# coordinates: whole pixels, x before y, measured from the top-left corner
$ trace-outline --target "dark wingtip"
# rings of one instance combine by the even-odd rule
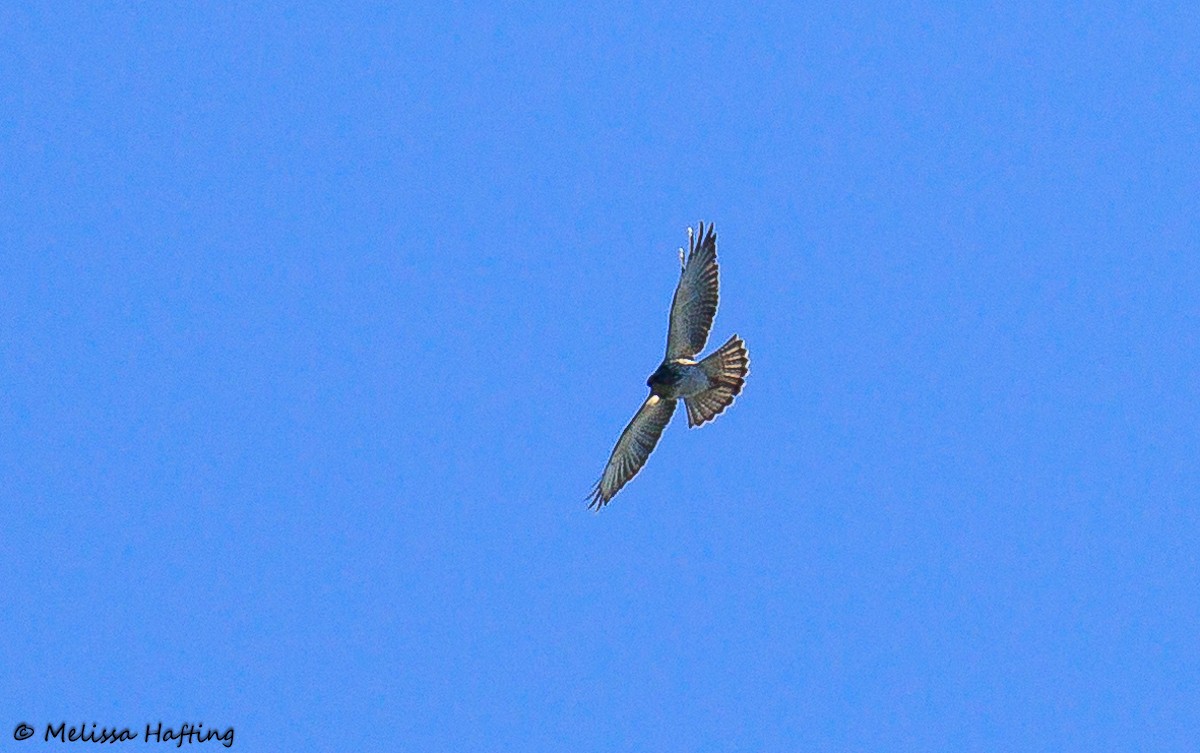
[[[689,258],[698,251],[712,243],[716,244],[716,224],[711,222],[707,225],[708,231],[706,232],[703,219],[696,224],[696,235],[691,237],[688,250]]]
[[[706,227],[704,220],[698,221],[697,232],[690,238],[689,249],[689,257],[699,250],[711,244],[715,244],[715,223],[708,223]]]
[[[600,482],[597,482],[595,486],[585,499],[588,499],[588,509],[598,512],[609,500],[605,500],[600,490]]]

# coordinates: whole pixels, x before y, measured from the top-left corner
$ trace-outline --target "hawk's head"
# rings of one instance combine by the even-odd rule
[[[664,363],[658,367],[654,373],[650,375],[647,381],[647,386],[653,389],[656,385],[664,387],[676,385],[682,378],[678,370],[668,363]]]

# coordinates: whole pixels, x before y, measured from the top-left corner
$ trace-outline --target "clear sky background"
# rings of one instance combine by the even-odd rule
[[[1200,339],[1200,16],[1193,3],[755,4],[267,3],[248,5],[5,3],[0,21],[0,750],[52,747],[11,741],[17,722],[235,726],[237,750],[586,751],[1194,751],[1200,732]],[[714,424],[690,432],[679,413],[644,471],[597,516],[584,501],[660,359],[687,225],[717,222],[723,298],[711,340],[742,334],[753,358],[746,392]]]

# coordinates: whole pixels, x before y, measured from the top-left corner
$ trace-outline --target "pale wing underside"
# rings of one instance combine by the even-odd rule
[[[718,267],[716,259],[716,238],[713,226],[709,224],[706,235],[704,224],[700,223],[698,232],[689,241],[689,255],[673,298],[670,316],[666,358],[691,358],[703,349],[713,322],[718,304]]]
[[[638,473],[657,444],[676,407],[676,401],[651,395],[643,404],[622,434],[616,445],[605,469],[591,496],[589,506],[598,509],[609,502],[626,483]]]

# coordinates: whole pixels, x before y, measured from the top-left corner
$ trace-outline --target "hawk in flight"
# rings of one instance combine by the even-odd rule
[[[742,390],[749,368],[748,350],[736,334],[714,352],[697,362],[691,359],[702,350],[707,340],[718,305],[718,267],[716,259],[716,235],[712,225],[707,228],[701,222],[696,234],[689,228],[689,251],[685,261],[680,249],[682,271],[671,306],[665,359],[647,381],[651,393],[621,435],[596,486],[591,494],[589,507],[597,510],[609,502],[640,470],[657,444],[680,399],[685,403],[690,428],[701,426],[725,410]]]

